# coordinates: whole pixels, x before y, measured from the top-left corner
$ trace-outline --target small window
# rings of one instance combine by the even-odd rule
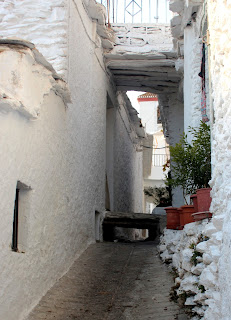
[[[17,187],[16,189],[15,204],[14,209],[13,226],[12,244],[12,250],[14,251],[18,251],[18,217],[19,199],[19,190]]]
[[[13,223],[12,242],[12,246],[11,244],[12,251],[19,252],[25,252],[26,243],[27,237],[27,230],[29,210],[29,191],[32,189],[20,181],[17,182],[15,197],[15,200],[13,218]]]

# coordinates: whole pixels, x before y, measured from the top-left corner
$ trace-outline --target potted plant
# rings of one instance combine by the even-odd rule
[[[164,207],[168,206],[169,207],[165,208],[167,216],[167,229],[178,229],[180,225],[180,217],[179,213],[178,208],[175,208],[171,207],[172,202],[171,195],[171,188],[169,187],[145,187],[144,190],[144,194],[147,196],[152,198],[152,202],[158,207]]]
[[[193,138],[191,143],[188,142],[187,136],[184,132],[179,142],[174,146],[170,146],[171,162],[171,177],[167,179],[167,185],[173,187],[182,186],[185,201],[187,204],[187,195],[195,194],[197,190],[198,211],[207,211],[209,206],[211,201],[210,194],[209,182],[211,178],[211,157],[210,134],[210,127],[202,121],[198,129],[189,127]],[[207,210],[202,204],[201,206],[204,190],[206,195]],[[198,190],[203,188],[203,191]]]

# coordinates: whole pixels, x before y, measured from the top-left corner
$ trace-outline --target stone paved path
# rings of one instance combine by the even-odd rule
[[[173,283],[171,276],[158,257],[155,244],[151,242],[145,242],[141,243],[98,243],[90,246],[73,265],[68,273],[57,282],[48,292],[29,316],[27,320],[39,320],[44,319],[51,320],[72,320],[76,319],[87,320],[146,320],[150,319],[157,320],[185,320],[187,318],[175,303],[169,301],[169,291]]]

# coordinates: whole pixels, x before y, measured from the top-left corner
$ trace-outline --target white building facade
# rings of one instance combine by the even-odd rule
[[[124,94],[115,91],[115,87],[103,64],[103,46],[99,33],[105,30],[105,15],[104,8],[93,1],[24,1],[1,1],[1,37],[0,42],[1,53],[0,62],[0,143],[2,187],[0,193],[1,202],[0,207],[1,216],[0,239],[0,282],[1,286],[0,299],[0,319],[19,320],[24,318],[53,284],[66,272],[77,257],[94,241],[102,239],[102,231],[100,227],[105,209],[124,211],[142,212],[143,202],[142,192],[143,186],[142,153],[136,152],[141,142],[138,132],[138,127],[131,117],[132,109]]]
[[[158,99],[157,95],[150,93],[144,93],[146,94],[139,95],[137,99],[139,104],[139,114],[146,133],[152,136],[152,143],[151,147],[148,144],[144,143],[144,149],[151,148],[152,158],[151,169],[148,175],[144,175],[144,188],[153,187],[165,187],[165,182],[164,182],[168,169],[164,173],[163,167],[167,162],[170,158],[169,152],[168,145],[164,136],[163,132],[163,128],[161,122],[161,117],[159,107]],[[145,196],[146,208],[146,213],[151,213],[155,207],[152,197]]]
[[[142,164],[142,136],[138,118],[123,93],[117,91],[110,72],[104,67],[103,50],[112,50],[113,32],[105,27],[106,16],[104,7],[91,0],[20,1],[14,0],[1,1],[0,20],[1,35],[0,44],[1,51],[0,62],[0,113],[1,165],[0,174],[2,178],[0,210],[1,214],[0,239],[1,243],[0,260],[0,285],[0,318],[6,320],[23,319],[45,293],[68,269],[76,258],[85,250],[88,245],[101,237],[100,224],[105,209],[142,212],[143,169]],[[204,249],[203,268],[199,277],[206,289],[204,307],[200,316],[207,320],[229,320],[231,316],[230,302],[231,296],[230,262],[231,258],[230,243],[231,213],[230,196],[230,102],[231,98],[230,77],[230,20],[231,10],[230,1],[172,0],[169,6],[175,15],[171,23],[175,49],[172,53],[165,49],[152,60],[160,63],[154,67],[163,75],[163,64],[167,71],[161,87],[154,78],[153,85],[157,91],[164,133],[169,145],[175,145],[184,129],[187,133],[189,125],[197,127],[202,119],[210,123],[212,130],[212,220],[201,232],[209,238]],[[121,69],[127,62],[123,55],[131,41],[128,34],[120,38]],[[173,206],[180,206],[183,201],[179,191],[173,195]],[[200,76],[203,53],[205,57],[205,86]],[[134,33],[135,46],[140,42],[139,54],[143,52],[144,37],[137,39]],[[148,51],[146,71],[150,72],[153,52]],[[132,59],[132,49],[126,58],[138,69],[145,60],[140,59],[139,67]],[[129,87],[143,88],[139,81],[145,83],[145,79],[133,80]],[[18,233],[17,241],[12,241],[12,237],[16,224]],[[175,88],[178,75],[182,75],[177,92]],[[139,27],[140,32],[152,40],[151,35]],[[18,213],[18,222],[13,225],[14,218]],[[164,37],[158,37],[159,43],[165,42]],[[173,66],[177,68],[177,76],[172,72]],[[166,83],[172,87],[172,91],[164,87]],[[166,49],[171,46],[168,39]],[[126,88],[123,82],[120,88]],[[18,201],[15,195],[19,192]],[[15,199],[18,207],[16,211]]]

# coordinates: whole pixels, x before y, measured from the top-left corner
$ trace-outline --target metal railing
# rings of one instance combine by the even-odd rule
[[[172,17],[172,13],[169,9],[169,0],[95,0],[105,6],[107,10],[108,17],[108,24],[115,23],[169,23]]]
[[[162,167],[165,163],[166,165],[166,163],[168,159],[168,155],[166,154],[153,154],[152,157],[152,165],[156,167]]]

